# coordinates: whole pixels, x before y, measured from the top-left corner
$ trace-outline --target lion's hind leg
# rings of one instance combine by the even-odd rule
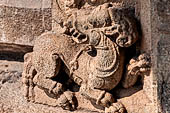
[[[36,56],[35,58],[37,63],[35,64],[36,66],[37,73],[33,79],[34,84],[46,92],[46,94],[52,98],[56,98],[59,103],[57,104],[62,107],[64,109],[72,110],[76,109],[76,105],[73,92],[67,90],[65,86],[66,85],[56,79],[59,78],[64,79],[62,75],[62,74],[58,73],[60,72],[61,64],[61,60],[58,54],[54,53],[47,53],[49,52],[42,54],[39,55],[39,54],[34,55]]]

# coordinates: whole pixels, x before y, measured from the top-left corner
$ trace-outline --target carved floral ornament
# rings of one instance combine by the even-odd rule
[[[85,99],[92,101],[98,106],[104,107],[106,113],[125,113],[125,108],[122,103],[116,101],[113,96],[109,91],[116,87],[120,82],[126,88],[133,86],[136,82],[139,75],[144,76],[150,69],[150,59],[147,54],[142,54],[138,57],[132,58],[124,70],[125,64],[125,49],[133,45],[138,39],[138,33],[136,27],[136,22],[134,18],[125,13],[126,9],[115,3],[107,3],[109,0],[88,0],[84,1],[78,0],[57,0],[57,12],[59,16],[55,18],[61,32],[52,31],[44,34],[35,41],[33,52],[26,54],[24,64],[23,81],[25,92],[25,97],[30,101],[35,101],[34,94],[34,87],[37,86],[46,92],[50,97],[58,100],[61,107],[70,110],[75,110],[77,106],[75,99],[74,91],[70,91],[67,86],[70,80],[75,82],[80,87],[79,92]],[[57,81],[58,79],[54,80],[54,78],[63,78],[59,73],[62,69],[69,75],[69,80],[66,82]],[[88,3],[86,8],[86,2]]]

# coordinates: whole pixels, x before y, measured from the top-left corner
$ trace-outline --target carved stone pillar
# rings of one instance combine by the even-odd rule
[[[170,60],[170,36],[170,1],[168,0],[151,0],[150,7],[151,5],[150,19],[151,17],[151,46],[152,50],[153,68],[153,80],[157,90],[155,90],[155,94],[154,96],[158,98],[154,101],[157,103],[158,110],[157,112],[169,113],[170,111],[170,72],[169,74]]]
[[[169,113],[170,111],[170,107],[169,109],[170,103],[170,76],[169,71],[170,63],[170,56],[169,58],[170,50],[169,46],[170,44],[170,38],[169,40],[170,34],[170,20],[169,22],[170,16],[170,1],[168,0],[142,0],[144,1],[140,1],[138,8],[140,8],[140,19],[143,37],[142,38],[142,50],[146,50],[147,51],[151,54],[152,64],[152,68],[151,73],[149,77],[146,77],[147,81],[146,79],[144,86],[144,90],[146,90],[146,94],[151,98],[154,107],[152,107],[152,112],[155,113],[159,113],[163,112],[164,113]]]

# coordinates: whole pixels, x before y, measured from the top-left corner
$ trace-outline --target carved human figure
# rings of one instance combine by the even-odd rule
[[[35,85],[49,93],[54,98],[58,99],[60,102],[60,106],[65,109],[74,110],[76,107],[76,105],[73,98],[74,94],[67,90],[62,83],[53,80],[54,77],[63,76],[58,74],[62,68],[69,76],[72,80],[80,86],[80,93],[87,99],[94,102],[98,105],[105,107],[105,111],[108,113],[123,113],[125,110],[124,106],[113,98],[113,95],[109,91],[117,86],[121,81],[122,77],[124,78],[122,81],[122,85],[126,88],[133,86],[137,80],[138,76],[144,73],[149,71],[150,67],[149,57],[145,54],[140,55],[138,58],[134,58],[130,61],[128,65],[125,73],[123,73],[125,63],[124,62],[124,48],[129,47],[135,43],[138,39],[138,32],[137,32],[135,19],[131,17],[125,13],[123,8],[115,8],[114,4],[110,3],[106,3],[96,7],[88,14],[82,15],[82,13],[77,10],[71,15],[67,16],[64,12],[60,12],[63,16],[61,24],[62,33],[57,33],[53,31],[46,33],[39,37],[35,42],[33,52],[25,55],[24,67],[23,76],[23,81],[25,89],[25,96],[30,100],[34,100],[33,95],[33,89]],[[68,7],[76,7],[76,3],[81,3],[72,0]],[[90,0],[94,3],[96,1]],[[62,64],[63,61],[64,67]]]

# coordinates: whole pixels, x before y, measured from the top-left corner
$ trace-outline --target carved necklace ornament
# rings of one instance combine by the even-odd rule
[[[56,19],[57,24],[59,24],[58,30],[62,31],[58,33],[55,31],[46,33],[39,37],[35,42],[33,52],[25,55],[23,76],[23,80],[25,95],[29,101],[35,101],[34,94],[34,87],[36,86],[45,91],[47,95],[58,100],[60,106],[64,109],[75,110],[77,106],[74,97],[75,97],[73,92],[69,91],[66,86],[70,83],[69,80],[72,80],[80,86],[79,93],[87,99],[94,102],[98,106],[104,107],[106,113],[125,113],[125,108],[120,102],[116,102],[112,95],[109,91],[116,87],[121,81],[124,88],[127,88],[133,86],[137,80],[138,76],[149,71],[150,67],[150,58],[145,54],[140,55],[139,58],[133,58],[127,66],[127,69],[124,69],[125,65],[124,60],[124,48],[133,45],[138,39],[138,33],[136,27],[136,23],[133,17],[126,14],[125,9],[113,3],[104,3],[109,1],[107,0],[84,0],[86,1],[78,0],[57,0],[57,8],[56,10],[59,15]],[[63,69],[68,74],[69,78],[68,82],[66,83],[57,80],[60,78],[64,80],[64,77],[58,73]]]

